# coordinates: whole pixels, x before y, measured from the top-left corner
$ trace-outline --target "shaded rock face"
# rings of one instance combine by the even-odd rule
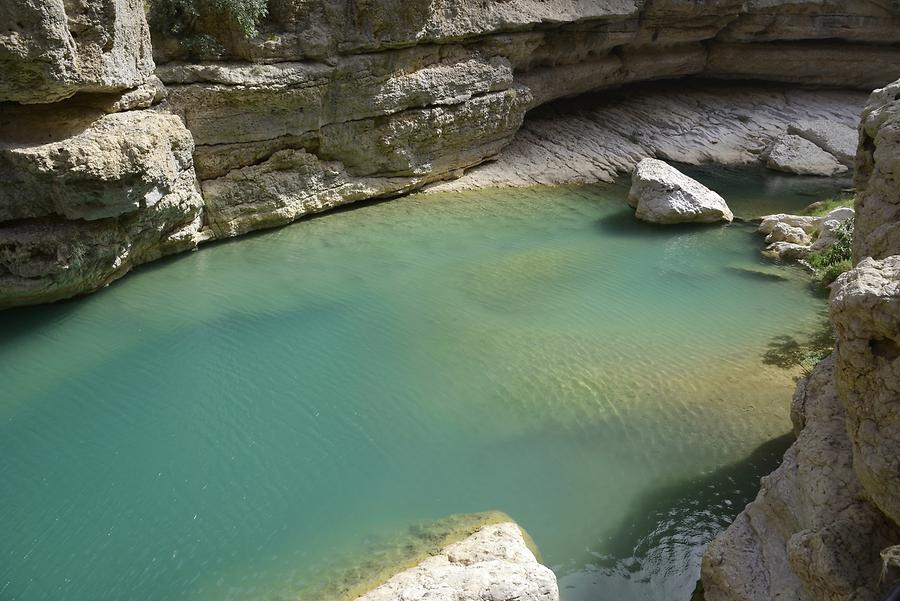
[[[558,601],[559,595],[556,579],[552,571],[538,563],[534,555],[528,548],[519,527],[514,522],[487,525],[464,540],[446,546],[438,553],[415,566],[396,575],[380,586],[358,598],[357,601],[394,601],[398,599],[409,601],[442,600],[465,601]]]
[[[762,479],[760,493],[728,529],[711,543],[704,557],[702,568],[705,597],[712,601],[724,599],[745,601],[772,600],[807,600],[880,599],[890,588],[890,582],[882,582],[879,551],[896,541],[900,531],[865,498],[863,489],[853,471],[844,407],[839,400],[833,379],[834,359],[830,358],[819,365],[811,376],[798,385],[791,408],[797,440],[785,455],[782,465],[774,472]]]
[[[882,572],[880,551],[900,541],[900,305],[900,239],[896,239],[900,193],[894,169],[900,155],[894,119],[900,109],[900,82],[874,92],[863,116],[857,161],[857,181],[860,187],[856,205],[854,251],[858,264],[832,284],[830,315],[837,341],[834,356],[819,364],[810,378],[799,384],[791,411],[798,437],[776,472],[763,479],[760,495],[738,516],[734,524],[710,545],[701,568],[706,596],[710,601],[764,599],[829,599],[880,600],[900,577],[894,568]],[[825,223],[836,223],[850,216],[848,211],[837,210],[825,217]]]
[[[857,206],[859,214],[856,221],[853,251],[856,261],[866,257],[881,258],[900,253],[900,150],[900,80],[873,93],[863,113],[859,129],[860,147],[856,161],[855,183],[857,190]]]
[[[636,217],[644,221],[663,224],[696,222],[701,223],[732,222],[733,215],[722,197],[695,180],[683,174],[673,167],[662,161],[650,158],[639,161],[632,175],[632,183],[628,197],[629,205],[636,209]]]

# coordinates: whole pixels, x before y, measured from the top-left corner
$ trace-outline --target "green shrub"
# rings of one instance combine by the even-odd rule
[[[224,50],[221,43],[234,34],[244,38],[251,38],[258,34],[258,26],[267,13],[267,0],[149,0],[148,9],[148,19],[152,30],[161,35],[179,40],[189,56],[203,58],[221,54]]]
[[[799,215],[816,216],[824,216],[834,209],[845,207],[853,208],[855,199],[851,196],[841,196],[843,197],[831,198],[810,204],[801,211]]]
[[[824,251],[812,253],[807,257],[806,261],[815,272],[818,282],[824,286],[831,284],[840,274],[852,268],[852,242],[854,226],[854,219],[847,219],[839,224],[833,232],[836,239],[834,245]]]

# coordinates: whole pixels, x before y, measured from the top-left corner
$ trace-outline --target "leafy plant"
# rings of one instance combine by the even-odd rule
[[[854,222],[852,218],[841,222],[832,232],[835,238],[834,244],[824,251],[811,253],[805,260],[812,267],[820,284],[826,286],[832,283],[842,273],[852,268],[852,243],[854,227]]]
[[[810,204],[801,211],[799,215],[812,216],[825,216],[834,209],[846,207],[852,208],[854,204],[854,198],[849,196],[843,196],[841,197],[831,198]]]
[[[224,51],[222,44],[229,35],[235,34],[246,39],[252,38],[258,34],[258,26],[267,13],[267,0],[149,0],[148,11],[148,20],[153,31],[165,36],[181,40],[182,45],[189,56],[203,58],[220,54]]]

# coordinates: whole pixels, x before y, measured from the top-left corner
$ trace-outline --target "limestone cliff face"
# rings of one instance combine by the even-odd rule
[[[154,37],[155,73],[142,0],[25,0],[2,3],[0,15],[14,26],[0,34],[0,307],[54,300],[101,287],[139,263],[211,240],[287,223],[302,216],[363,199],[400,194],[449,178],[496,156],[514,138],[528,109],[558,98],[640,81],[698,75],[870,89],[891,80],[900,69],[900,8],[891,2],[804,0],[573,0],[547,1],[403,0],[269,0],[269,17],[253,40],[220,34],[226,52],[215,62],[188,63],[177,40]]]
[[[888,546],[900,544],[900,309],[900,239],[896,234],[900,217],[900,192],[896,167],[900,158],[900,81],[873,93],[862,119],[857,164],[857,220],[854,243],[857,267],[840,277],[831,289],[830,314],[838,344],[833,356],[818,366],[810,378],[799,385],[791,411],[798,437],[778,469],[763,480],[759,495],[738,517],[735,523],[711,544],[703,561],[702,574],[708,601],[765,599],[806,600],[832,599],[879,600],[897,581],[898,573],[888,570],[883,576],[880,552]]]
[[[0,3],[0,17],[5,29],[0,36],[0,307],[52,301],[97,288],[126,273],[134,265],[196,246],[202,221],[202,201],[193,167],[194,139],[177,116],[151,108],[165,93],[153,72],[150,39],[142,0],[24,0]]]

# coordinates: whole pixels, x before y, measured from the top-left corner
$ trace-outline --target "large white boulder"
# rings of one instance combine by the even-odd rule
[[[636,215],[639,219],[650,222],[665,224],[693,222],[703,223],[728,222],[733,221],[733,214],[722,197],[718,194],[664,162],[656,159],[647,158],[640,161],[634,169],[631,187],[628,198],[629,205],[636,209]]]
[[[520,529],[514,522],[486,525],[464,540],[446,546],[437,554],[426,559],[416,566],[399,573],[383,584],[358,598],[359,601],[559,601],[559,592],[555,576],[551,570],[540,564],[527,546]]]

